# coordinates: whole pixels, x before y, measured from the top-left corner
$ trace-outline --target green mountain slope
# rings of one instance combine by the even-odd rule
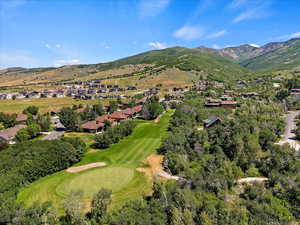
[[[246,61],[241,62],[241,65],[249,69],[260,71],[268,71],[287,70],[291,70],[300,66],[300,39],[292,39],[292,40],[282,43],[281,47],[274,50],[250,59],[244,60]]]
[[[207,52],[203,52],[193,49],[184,48],[180,47],[174,47],[161,50],[156,50],[147,52],[115,61],[110,63],[104,64],[98,64],[99,68],[104,69],[110,69],[119,67],[124,65],[133,64],[154,64],[158,66],[175,67],[181,70],[186,71],[192,71],[192,70],[204,73],[204,74],[213,79],[225,80],[229,79],[231,80],[235,79],[239,79],[245,76],[250,75],[250,72],[242,67],[236,63],[224,57],[213,54]]]
[[[204,78],[212,79],[222,81],[242,79],[251,75],[250,71],[244,68],[237,63],[224,57],[210,53],[181,47],[166,48],[168,49],[150,51],[111,62],[106,63],[64,66],[57,68],[35,68],[31,69],[17,68],[13,68],[4,70],[0,70],[0,86],[9,86],[17,84],[45,83],[66,80],[97,79],[106,79],[125,78],[129,79],[140,76],[142,80],[150,76],[154,79],[154,75],[162,75],[159,82],[164,84],[164,77],[168,76],[168,80],[176,80],[179,75],[181,80],[200,80]],[[170,77],[175,68],[178,76],[174,73],[174,78]],[[183,78],[184,75],[187,79]]]

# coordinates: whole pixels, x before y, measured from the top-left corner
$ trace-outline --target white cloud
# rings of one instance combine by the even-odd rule
[[[209,36],[206,37],[210,39],[213,38],[217,38],[222,36],[226,34],[228,32],[226,30],[222,30],[217,32],[207,35]]]
[[[236,8],[241,7],[241,6],[246,4],[249,0],[234,0],[230,3],[229,7],[232,8]]]
[[[250,44],[250,46],[254,47],[259,48],[260,46],[256,44]]]
[[[16,50],[18,51],[6,52],[0,52],[0,66],[1,68],[16,67],[25,67],[29,68],[33,67],[37,67],[39,64],[38,60],[32,56],[30,52],[25,50]]]
[[[159,42],[149,42],[148,45],[157,49],[164,49],[168,47],[164,44]]]
[[[181,39],[183,39],[189,41],[198,39],[204,35],[204,33],[203,29],[197,26],[184,26],[174,32],[174,37]]]
[[[272,3],[273,0],[252,0],[254,1],[249,1],[249,5],[247,0],[246,8],[244,11],[234,18],[232,22],[235,23],[237,23],[245,20],[254,19],[258,19],[266,17],[271,15],[271,11],[270,7]]]
[[[258,8],[253,8],[255,9],[252,9],[245,11],[233,19],[233,23],[237,23],[245,20],[254,19],[258,19],[263,18],[268,16],[270,14],[266,11]]]
[[[46,48],[51,49],[60,49],[62,46],[59,44],[51,45],[47,43],[45,45]]]
[[[71,59],[69,60],[56,60],[54,64],[54,66],[58,67],[61,66],[66,65],[79,64],[80,62],[80,60],[78,59]]]
[[[299,38],[300,36],[300,32],[298,32],[296,33],[291,34],[290,33],[289,38]]]
[[[218,49],[222,49],[221,48],[219,45],[215,44],[211,47],[218,50]]]
[[[140,3],[139,10],[140,16],[144,17],[151,16],[155,16],[164,10],[169,4],[171,0],[141,0]]]
[[[276,38],[276,40],[283,40],[287,39],[300,38],[300,32],[296,32],[291,34],[281,36]]]

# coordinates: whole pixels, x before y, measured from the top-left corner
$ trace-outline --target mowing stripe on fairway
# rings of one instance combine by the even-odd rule
[[[59,172],[41,179],[29,185],[20,191],[18,198],[18,202],[23,201],[28,206],[38,200],[43,202],[49,200],[53,201],[54,205],[57,209],[62,209],[61,202],[69,190],[76,188],[82,189],[87,199],[91,200],[93,193],[102,187],[111,188],[113,193],[113,199],[112,207],[115,208],[119,207],[129,200],[135,199],[142,195],[150,194],[152,187],[151,180],[142,173],[135,170],[143,161],[146,157],[157,150],[161,142],[161,138],[165,135],[172,112],[167,112],[161,117],[159,122],[150,121],[139,121],[137,126],[134,130],[133,133],[116,144],[111,145],[108,149],[92,153],[86,153],[82,161],[73,166],[78,166],[96,162],[108,162],[107,167],[95,168],[75,173],[68,173],[64,171]],[[118,173],[125,178],[119,183]],[[88,186],[84,184],[89,183]]]

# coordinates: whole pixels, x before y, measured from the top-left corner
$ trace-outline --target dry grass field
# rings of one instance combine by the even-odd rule
[[[91,104],[95,103],[100,100],[89,100],[85,101],[81,100],[75,100],[71,98],[65,97],[67,98],[49,98],[31,99],[27,99],[5,100],[0,100],[0,112],[13,113],[20,113],[26,108],[29,106],[34,105],[38,107],[42,113],[50,112],[52,110],[57,110],[63,107],[71,106],[74,104]]]

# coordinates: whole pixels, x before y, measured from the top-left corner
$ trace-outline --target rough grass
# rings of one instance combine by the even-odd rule
[[[152,181],[143,173],[137,171],[136,169],[141,165],[145,158],[155,151],[160,145],[161,139],[167,132],[168,123],[172,112],[168,112],[163,115],[158,123],[151,121],[139,122],[133,133],[108,149],[86,154],[81,162],[75,165],[76,166],[97,162],[106,162],[108,166],[100,168],[96,168],[72,174],[62,171],[41,179],[31,184],[19,192],[18,199],[19,202],[23,201],[28,206],[37,201],[43,202],[49,200],[53,201],[55,207],[61,210],[61,204],[67,193],[71,190],[82,190],[84,193],[84,202],[89,202],[94,194],[102,187],[110,188],[113,193],[113,198],[112,209],[117,208],[124,204],[126,201],[135,199],[143,195],[147,195],[151,194],[152,188]],[[85,140],[88,144],[92,143],[90,133]]]

